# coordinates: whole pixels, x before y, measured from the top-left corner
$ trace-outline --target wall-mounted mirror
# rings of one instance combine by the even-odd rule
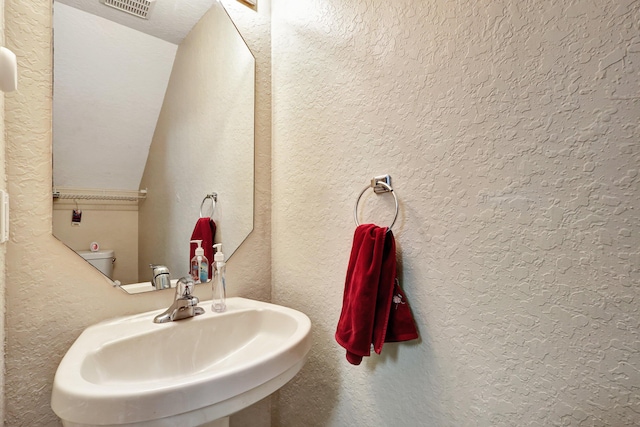
[[[201,211],[201,202],[208,193],[216,192],[219,198],[212,216],[217,225],[215,242],[222,242],[225,255],[228,259],[253,229],[254,165],[254,106],[255,60],[222,4],[215,0],[164,0],[156,2],[147,20],[106,6],[98,0],[55,0],[54,14],[53,189],[60,197],[54,198],[53,234],[76,252],[89,251],[91,242],[98,242],[101,250],[113,250],[115,259],[111,278],[123,284],[149,281],[151,276],[150,263],[167,265],[175,279],[189,273],[189,239]],[[206,203],[203,214],[209,217],[211,205]]]

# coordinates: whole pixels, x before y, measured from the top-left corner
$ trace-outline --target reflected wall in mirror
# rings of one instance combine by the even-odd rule
[[[157,4],[149,21],[157,18],[160,25],[153,26],[146,21],[106,7],[75,0],[54,3],[54,79],[53,124],[54,188],[62,197],[54,200],[53,234],[76,252],[88,250],[91,242],[98,242],[101,248],[114,250],[115,259],[112,279],[124,284],[148,281],[151,276],[150,263],[168,265],[175,279],[189,273],[189,242],[205,194],[218,193],[218,202],[212,217],[217,225],[216,242],[220,242],[228,259],[253,229],[254,163],[254,104],[255,60],[220,2],[209,0],[167,0]],[[197,15],[196,19],[167,19],[159,8],[162,3],[167,12]],[[140,189],[147,189],[146,198],[125,200]],[[180,20],[184,27],[173,31],[167,23]],[[204,215],[210,214],[210,205],[206,205]]]

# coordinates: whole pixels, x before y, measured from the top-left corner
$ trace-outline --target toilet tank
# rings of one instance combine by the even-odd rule
[[[78,251],[78,254],[86,260],[92,265],[99,270],[106,276],[112,279],[113,271],[113,264],[115,260],[113,250],[101,250],[97,251]]]

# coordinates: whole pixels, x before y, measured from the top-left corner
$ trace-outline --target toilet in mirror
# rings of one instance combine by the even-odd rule
[[[150,264],[165,264],[176,279],[189,273],[190,235],[200,215],[211,216],[217,227],[213,243],[224,242],[225,256],[230,257],[253,230],[254,158],[255,59],[221,2],[214,0],[165,0],[156,3],[145,19],[95,2],[76,0],[54,0],[53,190],[53,235],[114,281],[123,284],[149,282],[151,278]],[[201,204],[206,194],[217,193],[215,207],[207,205],[203,214]],[[93,253],[89,247],[92,241],[99,243],[101,250]]]
[[[97,250],[95,251],[87,250],[85,251],[78,251],[77,253],[84,259],[97,269],[108,278],[113,280],[113,267],[115,262],[114,251],[112,250]]]

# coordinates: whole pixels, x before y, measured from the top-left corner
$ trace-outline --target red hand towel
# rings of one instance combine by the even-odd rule
[[[414,339],[418,337],[414,321],[404,295],[397,282],[396,273],[396,264],[395,241],[390,230],[370,224],[363,224],[356,229],[346,278],[342,310],[335,336],[337,342],[347,350],[347,360],[354,365],[360,364],[364,356],[369,356],[372,343],[376,353],[380,354],[384,342],[404,341]]]
[[[206,217],[204,218],[199,218],[195,226],[190,240],[202,240],[201,246],[204,250],[204,255],[209,262],[209,269],[208,278],[212,279],[212,269],[214,252],[213,251],[213,245],[216,229],[216,224],[211,218]],[[189,262],[195,256],[195,249],[199,246],[195,243],[190,243],[190,249]]]
[[[399,342],[412,340],[418,338],[418,334],[412,314],[404,293],[399,285],[398,280],[395,279],[393,296],[390,315],[385,340],[385,342]]]

